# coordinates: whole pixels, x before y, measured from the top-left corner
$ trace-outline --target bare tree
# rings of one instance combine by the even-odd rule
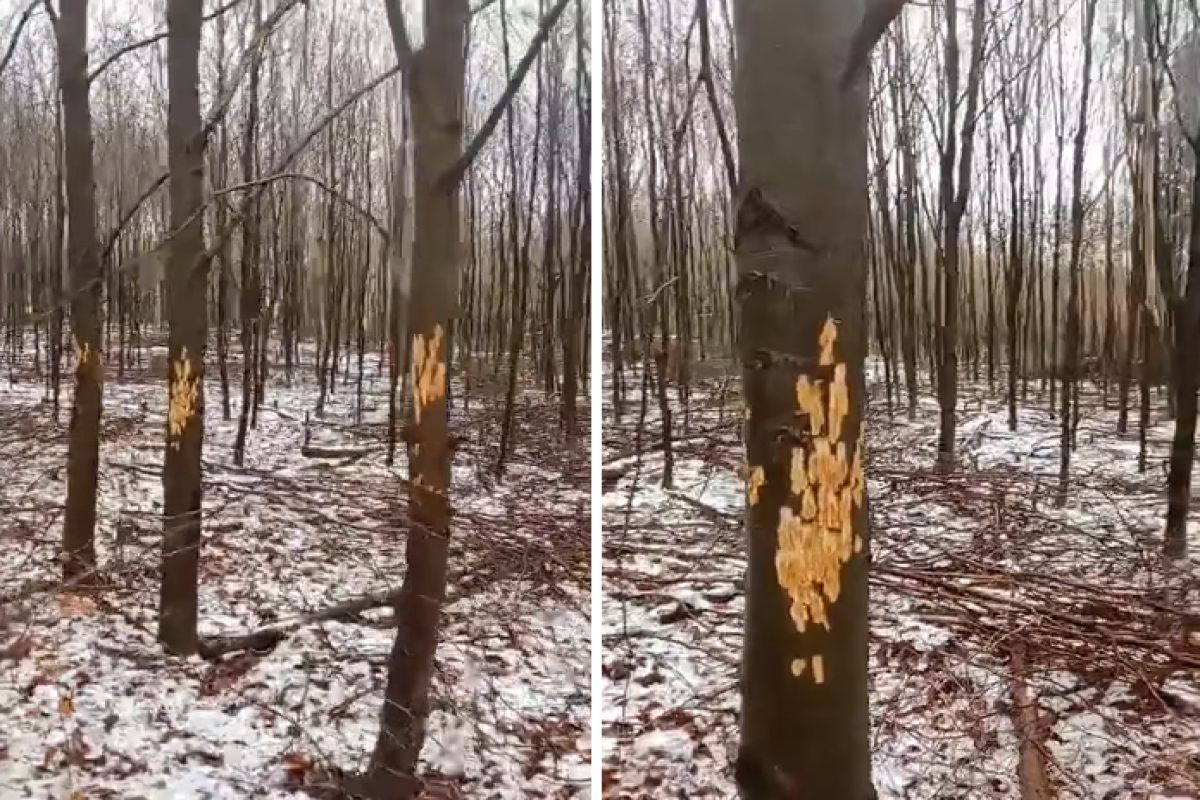
[[[197,580],[201,540],[203,484],[204,378],[207,337],[207,307],[194,299],[206,296],[208,273],[202,215],[204,137],[199,102],[199,54],[202,24],[202,0],[168,0],[166,11],[168,35],[168,146],[171,237],[169,243],[166,286],[170,325],[168,391],[169,414],[163,463],[164,519],[163,562],[158,636],[167,650],[187,655],[197,650]]]
[[[64,579],[79,580],[94,574],[96,563],[94,543],[99,442],[104,360],[101,348],[99,313],[100,289],[100,263],[95,228],[94,170],[87,46],[87,0],[63,3],[61,15],[55,16],[49,1],[45,8],[53,20],[57,42],[63,128],[63,155],[68,226],[67,256],[71,278],[71,321],[76,353],[75,388],[68,455],[67,498],[63,529]]]
[[[938,458],[940,467],[949,468],[954,463],[958,385],[959,310],[960,306],[959,271],[961,229],[971,190],[974,137],[978,121],[978,104],[985,46],[985,0],[977,0],[973,3],[970,62],[966,90],[966,105],[960,134],[957,123],[960,80],[959,47],[957,28],[958,9],[953,0],[944,0],[946,26],[944,103],[946,118],[940,164],[940,189],[942,220],[942,255],[943,274],[942,323],[939,332],[940,353],[938,379],[938,396],[941,414],[938,441]]]
[[[735,86],[740,174],[735,229],[741,326],[739,344],[746,409],[745,437],[748,480],[745,525],[749,544],[740,747],[735,776],[743,798],[787,797],[808,800],[863,800],[872,796],[867,703],[867,572],[869,537],[863,465],[864,358],[867,347],[865,237],[867,220],[866,81],[859,75],[841,79],[865,11],[862,3],[818,2],[801,7],[791,2],[742,0],[735,4],[734,22],[739,60]]]

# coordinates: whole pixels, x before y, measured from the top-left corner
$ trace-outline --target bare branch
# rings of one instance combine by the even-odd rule
[[[842,88],[847,87],[867,64],[874,46],[887,28],[900,12],[908,0],[870,0],[859,27],[855,33],[848,52],[846,64],[841,79]]]
[[[362,217],[371,224],[385,241],[390,240],[390,234],[385,225],[363,206],[315,176],[294,172],[282,172],[260,177],[253,180],[221,188],[212,192],[212,199],[228,194],[263,187],[269,184],[284,180],[293,180],[311,183],[337,201]]]
[[[387,70],[354,91],[313,125],[274,166],[272,174],[283,173],[313,139],[347,109],[380,85],[401,72],[398,65]],[[267,184],[262,184],[253,189],[223,230],[216,235],[215,240],[198,262],[196,268],[208,263],[223,246],[265,190]],[[123,216],[117,227],[110,235],[104,253],[105,258],[109,255],[119,233],[145,201],[168,179],[165,173],[148,187]],[[96,280],[86,283],[51,307],[29,315],[28,320],[35,322],[45,318],[59,309],[69,306],[74,296],[89,289],[100,281]],[[139,262],[136,258],[117,268],[118,273],[130,269]],[[154,249],[160,249],[176,233],[172,230]]]
[[[570,0],[559,0],[542,21],[529,47],[507,85],[504,92],[458,160],[438,182],[443,190],[451,189],[457,186],[489,139],[500,119],[512,102],[530,68],[535,61],[550,32],[566,7]],[[395,0],[388,0],[390,6]]]
[[[284,0],[258,28],[253,38],[231,78],[229,87],[224,97],[217,98],[199,135],[201,142],[206,142],[209,136],[223,118],[237,92],[242,79],[251,67],[261,56],[261,50],[273,30],[287,13],[299,4],[308,0]]]
[[[18,20],[10,38],[9,43],[2,57],[0,57],[0,76],[2,76],[10,61],[15,51],[22,30],[29,20],[40,1],[41,0],[31,0]],[[52,21],[53,19],[52,8],[46,8],[51,14]]]
[[[357,89],[319,120],[295,142],[290,150],[276,162],[270,174],[284,173],[292,163],[314,138],[347,109],[364,96],[392,77],[401,72],[401,66],[397,64]],[[237,212],[228,222],[224,230],[218,233],[213,243],[192,268],[202,269],[221,249],[232,234],[245,218],[266,189],[266,182],[251,190],[241,204]]]
[[[102,73],[123,56],[127,54],[156,43],[163,40],[167,37],[167,31],[164,30],[120,47],[108,56],[94,69],[88,74],[87,79],[89,83],[94,82]],[[202,21],[207,22],[217,18],[240,4],[243,0],[232,0],[203,17]]]
[[[731,193],[737,189],[737,170],[731,142],[718,101],[716,90],[712,75],[712,65],[707,0],[697,0],[697,16],[700,27],[701,63],[700,80],[704,83],[717,132]]]
[[[400,4],[402,0],[384,0],[389,25],[392,35],[393,44],[400,70],[406,77],[410,76],[413,65],[415,61],[415,56],[408,33],[403,10]]]
[[[473,17],[481,13],[490,7],[495,4],[496,0],[483,0],[479,4],[470,9],[470,15]]]

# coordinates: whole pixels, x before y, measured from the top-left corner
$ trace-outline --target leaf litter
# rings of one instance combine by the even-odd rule
[[[299,798],[324,774],[363,769],[376,735],[394,629],[386,606],[294,628],[269,652],[241,651],[216,659],[166,657],[155,640],[161,524],[161,466],[167,418],[165,380],[136,365],[120,380],[111,364],[104,396],[96,542],[104,589],[58,591],[70,389],[66,380],[59,424],[29,363],[0,389],[0,513],[0,798]],[[588,489],[585,456],[562,447],[558,433],[541,422],[556,410],[540,391],[522,391],[516,408],[517,449],[503,482],[491,478],[501,403],[477,392],[464,412],[462,386],[456,380],[451,425],[464,438],[454,460],[452,565],[422,767],[425,774],[472,797],[588,797]],[[232,381],[233,420],[223,421],[215,363],[206,374],[204,538],[200,562],[200,631],[202,638],[242,634],[265,626],[294,626],[315,611],[367,594],[398,588],[403,577],[407,508],[403,444],[393,467],[386,466],[387,375],[378,358],[367,356],[361,421],[356,421],[356,386],[340,374],[318,420],[311,347],[290,381],[275,367],[241,468],[231,463],[240,387]],[[307,432],[313,444],[368,449],[361,457],[326,460],[301,455]],[[146,364],[166,351],[149,347]]]
[[[872,371],[867,433],[872,549],[870,673],[874,780],[881,800],[1017,797],[1021,741],[1034,742],[1059,797],[1083,800],[1159,800],[1200,797],[1200,525],[1190,524],[1191,558],[1173,565],[1158,558],[1165,501],[1163,461],[1169,448],[1170,422],[1157,416],[1149,433],[1149,470],[1138,474],[1136,433],[1117,435],[1115,410],[1105,408],[1096,390],[1084,388],[1068,503],[1056,507],[1058,423],[1036,391],[1020,413],[1017,433],[1008,432],[1005,407],[980,387],[964,387],[959,429],[959,470],[947,476],[934,470],[938,406],[923,397],[913,420],[887,410],[877,370]],[[628,399],[619,423],[605,407],[604,755],[605,798],[733,797],[745,561],[740,522],[746,492],[741,469],[740,403],[728,378],[701,379],[688,393],[686,410],[672,390],[675,447],[674,488],[662,489],[661,426],[653,396],[642,406],[639,371],[627,372]]]

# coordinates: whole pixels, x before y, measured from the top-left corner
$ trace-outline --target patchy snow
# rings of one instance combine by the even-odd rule
[[[122,380],[111,365],[105,388],[97,531],[98,558],[112,587],[100,593],[62,593],[39,585],[57,581],[70,394],[66,384],[59,423],[30,371],[0,385],[0,459],[6,478],[0,489],[0,598],[0,647],[17,651],[0,660],[0,797],[173,798],[303,798],[298,775],[363,769],[375,739],[394,627],[387,609],[368,610],[355,619],[304,625],[267,654],[239,653],[214,662],[165,656],[155,640],[161,525],[161,469],[166,393],[163,381],[134,366]],[[466,437],[455,458],[452,571],[422,769],[457,783],[468,797],[588,797],[588,499],[585,453],[570,452],[544,420],[556,410],[540,392],[523,392],[518,403],[516,448],[503,481],[492,475],[500,403],[474,396],[467,414],[461,408],[462,387],[455,383],[452,425]],[[276,364],[256,428],[249,433],[244,467],[232,465],[241,367],[231,363],[233,420],[223,422],[216,365],[211,365],[206,380],[205,529],[200,570],[200,634],[232,634],[290,621],[345,599],[398,586],[403,577],[407,508],[403,449],[394,468],[384,462],[387,381],[375,356],[367,357],[361,422],[356,422],[356,386],[339,374],[321,420],[314,413],[317,393],[309,348],[290,385]],[[362,458],[310,459],[300,455],[308,412],[313,444],[372,448]]]
[[[1092,800],[1200,798],[1200,639],[1189,639],[1182,625],[1200,613],[1200,524],[1191,523],[1192,559],[1172,566],[1158,559],[1165,503],[1163,462],[1169,443],[1170,423],[1157,415],[1149,432],[1149,469],[1137,472],[1136,411],[1128,435],[1116,434],[1116,410],[1105,409],[1094,387],[1085,388],[1069,496],[1058,507],[1058,423],[1035,390],[1011,433],[1003,403],[970,386],[963,386],[958,441],[961,469],[947,477],[933,470],[938,419],[936,402],[924,397],[913,420],[887,413],[876,377],[868,422],[869,469],[873,541],[871,646],[873,773],[880,800],[1019,797],[1011,651],[1017,642],[1029,653],[1022,677],[1048,728],[1043,747],[1059,797]],[[642,457],[637,457],[641,374],[626,375],[627,400],[617,425],[606,407],[605,450],[604,755],[605,797],[736,797],[731,768],[736,756],[743,572],[740,399],[713,379],[693,386],[685,413],[674,390],[674,488],[663,489],[660,421],[654,396],[645,403]],[[603,399],[611,404],[611,374]]]

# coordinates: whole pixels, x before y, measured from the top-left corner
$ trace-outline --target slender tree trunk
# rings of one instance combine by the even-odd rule
[[[201,215],[203,184],[203,143],[199,99],[199,55],[202,27],[202,0],[167,0],[168,118],[168,148],[171,237],[169,243],[166,286],[169,315],[168,421],[163,472],[164,510],[164,542],[158,637],[170,652],[189,655],[197,650],[197,582],[202,523],[202,450],[204,419],[204,360],[207,336],[206,307],[195,299],[205,296],[208,272]]]
[[[1062,392],[1060,412],[1060,430],[1059,503],[1065,505],[1068,490],[1072,441],[1072,401],[1079,372],[1081,324],[1080,302],[1081,288],[1081,260],[1084,214],[1082,191],[1082,174],[1087,132],[1087,117],[1090,93],[1090,75],[1092,56],[1091,38],[1094,25],[1096,0],[1084,0],[1082,90],[1078,121],[1075,136],[1072,175],[1072,208],[1067,319],[1066,324],[1065,358],[1062,368]]]
[[[1200,271],[1200,149],[1196,149],[1193,170],[1188,274],[1184,299],[1175,323],[1176,393],[1176,415],[1168,475],[1168,509],[1163,553],[1170,558],[1183,558],[1187,551],[1187,533],[1186,526],[1190,500],[1192,471],[1195,460],[1195,442],[1197,418],[1197,393],[1200,388]]]
[[[230,278],[230,246],[224,245],[216,257],[218,268],[216,309],[217,323],[216,341],[219,378],[221,390],[222,419],[226,421],[231,419],[230,393],[227,358],[228,354],[228,322]],[[227,127],[224,121],[218,127],[218,152],[215,162],[214,181],[219,187],[226,184],[228,156],[228,138]],[[225,42],[226,38],[225,15],[220,15],[217,21],[217,80],[216,97],[225,95]],[[225,229],[227,217],[227,206],[223,198],[216,198],[215,203],[215,223],[219,231]]]
[[[1116,339],[1117,333],[1115,295],[1114,221],[1115,213],[1114,204],[1115,182],[1110,182],[1108,189],[1105,193],[1105,239],[1104,248],[1105,256],[1104,279],[1104,316],[1101,366],[1103,385],[1103,406],[1108,407],[1111,374],[1116,366]],[[1112,170],[1112,157],[1110,148],[1106,148],[1106,165]]]
[[[590,135],[590,95],[587,85],[584,9],[583,0],[575,0],[576,108],[576,127],[579,151],[576,198],[572,216],[572,235],[569,262],[571,273],[568,280],[564,269],[564,299],[568,309],[563,328],[562,424],[568,440],[573,440],[578,434],[577,404],[578,382],[576,373],[581,361],[587,361],[586,349],[580,343],[588,338],[579,334],[584,330],[582,322],[590,263],[591,232]]]
[[[660,125],[657,134],[651,98],[655,92],[648,9],[645,0],[638,0],[637,6],[639,25],[641,29],[643,109],[647,128],[647,182],[649,198],[649,222],[652,244],[652,273],[654,284],[650,288],[654,298],[653,304],[652,323],[657,325],[662,347],[654,351],[654,331],[645,331],[643,337],[644,353],[653,355],[643,359],[646,369],[652,359],[655,366],[656,395],[662,429],[663,457],[662,486],[667,489],[673,487],[674,454],[672,430],[672,412],[668,399],[667,388],[671,343],[668,299],[670,295],[668,283],[665,246],[659,215],[658,157],[659,135],[663,135]]]
[[[941,186],[944,221],[943,255],[943,324],[939,336],[940,353],[938,394],[940,410],[940,422],[938,442],[938,465],[944,469],[953,467],[955,452],[958,356],[959,274],[960,232],[970,193],[972,151],[984,47],[984,1],[975,0],[972,27],[972,50],[968,76],[967,99],[961,134],[961,152],[956,163],[958,75],[957,8],[953,2],[946,2],[946,94],[947,122],[941,168]],[[954,174],[957,165],[957,184]]]
[[[67,254],[71,279],[71,320],[76,353],[75,386],[68,449],[67,493],[63,532],[64,579],[79,579],[92,573],[96,566],[94,539],[104,356],[101,351],[99,310],[101,272],[95,230],[94,165],[88,79],[87,30],[87,0],[66,0],[55,28],[58,44],[59,86],[61,92],[68,233]]]
[[[528,204],[525,210],[525,229],[523,237],[520,232],[518,206],[520,183],[518,172],[514,123],[515,111],[511,105],[506,114],[510,173],[512,184],[509,196],[509,213],[511,218],[510,243],[514,259],[511,324],[508,354],[508,374],[498,456],[495,470],[497,475],[501,475],[509,452],[521,355],[524,344],[529,290],[531,229],[534,199],[536,194],[542,121],[541,106],[542,82],[539,62],[538,92],[535,102],[535,129],[532,148],[532,176],[530,181]],[[511,79],[511,66],[507,24],[508,14],[504,0],[500,0],[504,60],[506,76]]]
[[[242,223],[240,315],[241,321],[240,341],[242,361],[241,404],[233,453],[234,463],[241,467],[244,461],[246,437],[251,410],[257,360],[257,337],[261,311],[261,295],[259,271],[260,237],[259,233],[260,205],[256,201]],[[242,146],[242,178],[247,184],[254,179],[257,142],[258,98],[261,48],[257,48],[252,58],[247,98],[247,117]],[[253,8],[255,31],[259,29],[261,18],[261,0],[254,0]]]
[[[50,262],[55,306],[51,319],[54,342],[54,357],[52,367],[52,395],[55,422],[59,420],[61,397],[61,383],[64,323],[63,294],[63,245],[66,210],[63,184],[65,171],[64,156],[65,146],[64,139],[62,102],[54,103],[55,115],[55,165],[54,188],[54,230]]]
[[[425,41],[408,85],[414,141],[414,230],[411,304],[408,315],[412,338],[413,443],[409,451],[411,526],[408,533],[405,578],[394,610],[398,628],[391,652],[380,728],[370,763],[367,792],[375,800],[408,800],[418,793],[422,784],[415,772],[424,741],[441,610],[446,591],[450,528],[451,445],[449,440],[447,396],[449,323],[456,311],[460,257],[459,184],[443,185],[442,178],[461,157],[464,107],[465,43],[469,9],[468,0],[425,0]],[[395,41],[403,24],[398,2],[388,8]]]

